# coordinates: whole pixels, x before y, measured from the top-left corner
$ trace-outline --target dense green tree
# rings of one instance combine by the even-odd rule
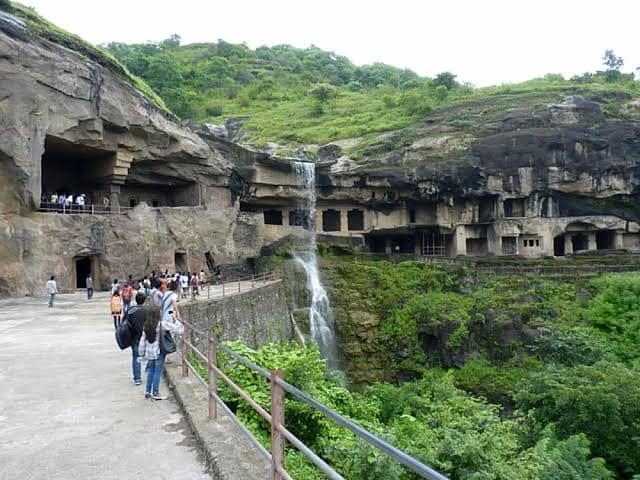
[[[445,87],[448,91],[458,86],[458,82],[456,80],[456,75],[450,72],[443,72],[438,74],[437,74],[433,81],[433,83],[436,87],[441,85]]]
[[[533,375],[522,383],[515,396],[518,407],[527,414],[527,425],[531,438],[537,438],[549,423],[554,424],[558,435],[563,438],[582,433],[589,439],[594,454],[603,458],[623,478],[640,471],[640,378],[638,372],[618,364],[601,362],[593,365],[580,365],[574,368],[552,367]]]

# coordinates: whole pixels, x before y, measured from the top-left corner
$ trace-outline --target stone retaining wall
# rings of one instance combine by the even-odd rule
[[[204,330],[215,328],[222,340],[239,340],[250,347],[255,348],[270,342],[292,340],[293,336],[290,314],[282,280],[272,284],[250,290],[245,292],[211,300],[200,300],[180,305],[181,314],[198,329]]]

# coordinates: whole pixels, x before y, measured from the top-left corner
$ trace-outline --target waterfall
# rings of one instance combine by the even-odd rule
[[[326,359],[329,366],[334,369],[339,369],[339,358],[337,346],[335,340],[333,312],[326,291],[321,283],[316,252],[316,232],[315,228],[316,206],[315,179],[315,165],[307,162],[294,162],[294,172],[305,188],[305,195],[299,201],[297,207],[303,214],[297,218],[309,232],[309,238],[308,251],[294,253],[295,262],[302,266],[306,274],[307,282],[307,288],[311,294],[309,319],[311,339],[317,344],[320,351]]]

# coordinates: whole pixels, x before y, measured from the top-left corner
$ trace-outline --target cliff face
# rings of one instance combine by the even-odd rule
[[[42,293],[42,281],[55,273],[63,291],[76,288],[80,281],[76,261],[88,257],[98,286],[107,286],[111,278],[132,274],[138,276],[155,268],[175,269],[177,261],[184,270],[207,268],[207,263],[227,263],[255,255],[260,245],[255,232],[257,222],[248,214],[239,215],[228,189],[231,167],[228,160],[189,129],[180,125],[172,116],[153,105],[146,97],[99,65],[72,51],[44,40],[4,17],[0,19],[0,261],[4,264],[0,279],[0,294]],[[122,215],[86,215],[37,212],[43,191],[48,194],[58,190],[74,194],[85,193],[101,206],[103,195],[110,199],[112,211],[116,211],[118,201],[128,207],[128,195],[151,205],[151,198],[178,200],[183,208],[149,208],[143,203]]]
[[[626,94],[610,94],[588,94],[591,98],[580,95],[514,95],[512,99],[496,98],[465,102],[434,113],[429,120],[402,130],[380,135],[368,145],[345,148],[339,143],[321,148],[319,161],[326,173],[323,184],[327,190],[360,187],[386,187],[401,190],[406,198],[432,199],[454,195],[462,197],[497,194],[507,196],[527,196],[534,192],[554,191],[574,195],[583,195],[601,198],[637,194],[640,153],[640,102]]]

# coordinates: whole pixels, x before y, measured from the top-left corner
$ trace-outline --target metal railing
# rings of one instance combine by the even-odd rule
[[[134,209],[136,207],[118,206],[108,206],[92,204],[82,206],[74,204],[70,206],[62,205],[57,206],[55,205],[43,205],[38,208],[38,211],[43,212],[67,214],[101,215],[122,215]]]
[[[216,419],[218,415],[218,406],[222,407],[267,460],[271,463],[271,480],[293,480],[285,468],[285,441],[289,442],[331,480],[345,480],[342,476],[310,449],[285,426],[285,397],[286,393],[305,403],[390,457],[401,463],[421,477],[430,480],[449,480],[445,476],[379,438],[345,417],[314,399],[310,396],[284,380],[282,371],[269,371],[259,366],[221,343],[212,331],[202,331],[184,320],[185,331],[181,341],[181,368],[183,376],[188,376],[190,370],[208,390],[208,419]],[[270,412],[267,411],[253,399],[218,367],[217,356],[219,350],[269,381],[271,392]],[[237,395],[254,409],[271,427],[271,452],[267,451],[254,436],[231,411],[218,396],[217,387],[218,379],[222,379]],[[207,366],[208,381],[201,377],[196,367],[189,362],[190,352]],[[207,339],[207,354],[201,352],[192,339],[194,333]]]
[[[212,289],[221,291],[223,297],[230,294],[241,293],[243,284],[245,288],[244,291],[251,290],[255,288],[263,286],[270,282],[281,279],[278,271],[269,271],[248,276],[238,277],[234,277],[222,280],[218,283],[213,284],[208,282],[203,285],[207,287],[207,299],[211,298]]]

